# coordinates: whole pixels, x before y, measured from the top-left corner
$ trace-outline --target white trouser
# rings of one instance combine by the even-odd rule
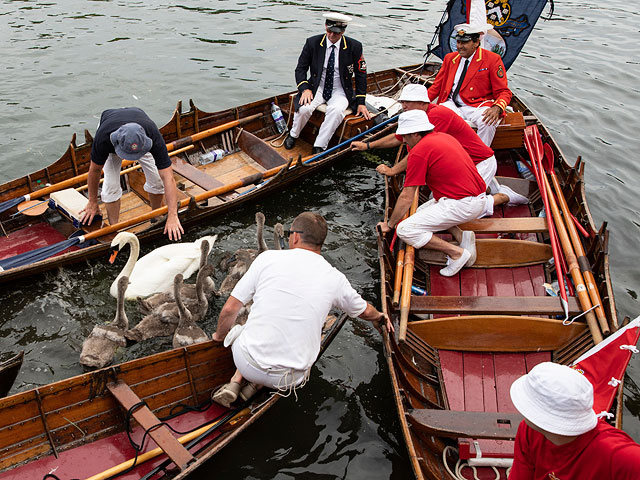
[[[489,193],[498,193],[499,185],[495,179],[495,175],[497,170],[497,162],[495,156],[492,156],[476,164],[477,171],[483,179],[486,185],[489,189]],[[489,216],[493,215],[494,209],[494,200],[492,195],[486,195],[486,205],[481,217]]]
[[[115,202],[121,198],[122,194],[122,190],[120,184],[120,176],[122,159],[115,154],[110,154],[106,162],[103,167],[104,179],[101,195],[102,201],[106,203],[110,203]],[[146,192],[153,194],[164,194],[164,187],[153,157],[149,152],[137,160],[143,170],[145,177],[145,183],[143,187]]]
[[[325,118],[321,125],[316,140],[315,138],[314,147],[320,147],[326,149],[333,134],[344,118],[349,102],[341,88],[339,89],[334,88],[332,95],[326,103],[323,97],[321,85],[318,89],[314,98],[310,104],[300,106],[299,110],[295,113],[290,133],[293,138],[298,138],[302,130],[315,110],[324,103],[327,105]]]
[[[235,365],[245,379],[253,383],[282,391],[287,391],[306,382],[310,373],[310,369],[305,371],[286,368],[271,368],[265,369],[258,365],[248,352],[244,342],[244,338],[241,333],[233,342],[231,346]]]
[[[458,108],[452,100],[448,100],[441,104],[442,105],[452,110],[464,119],[471,122],[476,125],[478,135],[487,146],[491,146],[491,144],[495,135],[497,124],[491,125],[485,123],[483,119],[483,113],[490,107],[488,106],[472,107],[472,106],[463,105]]]
[[[486,196],[484,193],[474,197],[467,197],[457,200],[443,197],[438,200],[432,199],[420,206],[415,213],[397,225],[397,234],[399,238],[415,248],[422,248],[429,242],[435,232],[443,231],[459,224],[479,218],[486,208]]]

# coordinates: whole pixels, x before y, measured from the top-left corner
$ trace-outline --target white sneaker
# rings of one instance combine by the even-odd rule
[[[448,257],[447,266],[441,269],[439,273],[443,276],[450,277],[454,275],[460,271],[465,265],[467,261],[469,261],[471,254],[468,250],[464,249],[462,255],[458,259],[454,260]]]
[[[460,247],[470,252],[470,259],[466,262],[465,267],[471,267],[475,262],[477,258],[476,243],[476,237],[474,231],[463,231],[462,235],[462,239],[460,243]]]
[[[512,206],[524,204],[528,204],[530,200],[526,197],[517,193],[509,187],[505,185],[500,185],[499,189],[499,193],[507,195],[509,199],[509,201],[507,205]]]

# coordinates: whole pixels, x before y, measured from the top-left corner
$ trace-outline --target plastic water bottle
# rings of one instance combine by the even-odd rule
[[[272,102],[271,105],[271,114],[275,122],[277,129],[279,133],[285,133],[288,129],[281,110],[276,104]]]
[[[421,288],[414,285],[412,285],[411,288],[411,293],[414,295],[423,296],[427,296],[428,294],[429,293],[425,290]]]
[[[205,165],[217,161],[223,157],[228,153],[222,149],[216,149],[206,153],[200,156],[200,164]]]
[[[522,178],[529,180],[535,180],[535,178],[534,174],[530,171],[526,165],[520,161],[516,159],[516,166],[519,173],[521,174]]]

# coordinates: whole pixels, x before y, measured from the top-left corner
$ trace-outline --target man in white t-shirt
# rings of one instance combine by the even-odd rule
[[[392,324],[384,315],[363,299],[352,287],[344,275],[328,263],[320,254],[327,232],[327,224],[322,216],[309,212],[304,212],[296,217],[289,232],[289,250],[268,250],[259,255],[236,286],[220,312],[217,329],[213,336],[214,341],[224,341],[226,346],[231,345],[235,364],[237,369],[230,382],[216,390],[212,400],[227,407],[238,398],[247,400],[262,385],[282,391],[290,390],[305,382],[320,350],[322,329],[328,313],[333,307],[338,308],[351,316],[371,321],[380,332],[383,320],[388,330],[393,331]],[[250,300],[254,302],[245,325],[234,325],[239,312]]]

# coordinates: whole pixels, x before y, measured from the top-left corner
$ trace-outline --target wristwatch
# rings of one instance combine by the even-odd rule
[[[367,146],[367,150],[370,150],[371,149],[370,144],[370,142],[368,141],[366,142],[365,142]]]

